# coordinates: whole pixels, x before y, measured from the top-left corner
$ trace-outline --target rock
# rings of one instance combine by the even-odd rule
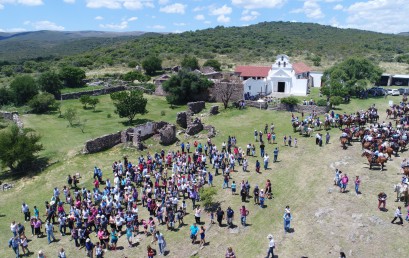
[[[190,256],[193,257],[197,255],[198,253],[198,251],[193,251],[195,252],[192,252]]]
[[[203,130],[203,125],[200,120],[201,119],[196,119],[190,124],[186,130],[186,134],[190,135],[194,135],[197,134]]]
[[[210,115],[217,115],[219,112],[219,107],[217,104],[216,106],[212,106],[210,109]]]
[[[189,111],[190,111],[195,114],[200,113],[205,107],[205,102],[203,101],[199,101],[197,102],[191,102],[187,103],[187,104]]]
[[[177,140],[176,135],[176,126],[174,125],[168,124],[161,129],[159,130],[160,138],[160,144],[164,145],[168,145],[172,144]]]
[[[187,112],[179,112],[178,114],[177,112],[176,123],[183,128],[187,128]]]
[[[208,135],[208,138],[212,138],[216,136],[216,130],[214,126],[210,125],[206,125],[203,129],[208,131],[207,137]]]

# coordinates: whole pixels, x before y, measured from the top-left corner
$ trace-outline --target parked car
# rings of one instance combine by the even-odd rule
[[[387,91],[388,95],[392,95],[393,89],[387,89]]]
[[[409,95],[409,88],[399,88],[398,90],[401,96],[402,95],[404,94]]]
[[[398,89],[392,89],[391,91],[391,95],[394,96],[399,96],[400,94]]]

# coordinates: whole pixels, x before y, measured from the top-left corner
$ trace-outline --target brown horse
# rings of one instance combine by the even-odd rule
[[[405,176],[409,176],[409,167],[403,167],[403,173]]]
[[[406,141],[402,140],[399,140],[398,142],[400,148],[401,146],[401,151],[402,153],[405,148],[406,150],[406,145],[407,145]]]
[[[300,122],[294,121],[292,124],[294,131],[295,133],[300,124]]]
[[[364,155],[367,159],[371,170],[373,165],[377,165],[381,166],[381,170],[383,170],[384,166],[384,165],[387,161],[387,158],[385,157],[378,156],[378,158],[374,160],[373,159],[372,154],[367,151],[364,151],[361,156],[363,157]]]
[[[392,155],[394,151],[393,148],[389,147],[385,149],[384,148],[383,153],[384,153],[388,155],[388,159],[391,160]]]
[[[347,150],[347,145],[348,139],[344,137],[342,138],[340,138],[341,145],[345,151],[346,148]]]
[[[371,149],[373,144],[372,142],[366,141],[367,142],[362,142],[362,149]]]

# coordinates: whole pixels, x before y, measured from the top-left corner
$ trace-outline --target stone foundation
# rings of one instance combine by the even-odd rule
[[[194,114],[200,113],[205,107],[205,102],[203,101],[198,101],[196,102],[191,102],[187,103],[188,109],[188,111],[192,112]]]

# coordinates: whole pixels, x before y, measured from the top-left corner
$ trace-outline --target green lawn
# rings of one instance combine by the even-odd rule
[[[330,129],[334,144],[323,147],[328,149],[318,154],[313,138],[305,138],[291,130],[291,113],[248,108],[244,110],[231,109],[223,110],[216,116],[202,116],[202,122],[215,126],[218,133],[216,138],[211,139],[219,146],[229,136],[236,136],[238,145],[244,148],[247,143],[254,143],[253,129],[263,130],[265,124],[275,123],[278,144],[266,146],[266,151],[272,159],[272,151],[276,146],[280,148],[279,163],[270,164],[271,170],[262,170],[262,174],[256,174],[254,168],[256,159],[260,160],[258,144],[256,142],[258,157],[249,157],[249,168],[251,172],[245,173],[241,172],[233,173],[233,178],[237,183],[243,180],[248,180],[253,188],[257,184],[263,189],[267,177],[273,181],[274,200],[266,200],[267,208],[261,209],[250,202],[246,206],[250,211],[247,229],[240,229],[241,234],[231,234],[224,228],[212,227],[206,235],[210,245],[199,251],[199,257],[219,257],[223,255],[227,246],[233,246],[238,257],[262,257],[267,247],[266,235],[272,232],[277,238],[280,246],[278,253],[280,257],[299,257],[300,252],[311,245],[310,235],[322,240],[326,237],[313,232],[305,233],[301,228],[310,228],[304,224],[303,214],[308,210],[306,202],[320,202],[316,198],[323,180],[328,174],[328,162],[335,159],[333,154],[341,151],[336,140],[340,133],[338,129]],[[23,200],[31,206],[36,205],[40,208],[40,214],[44,213],[44,201],[50,199],[53,187],[57,186],[61,189],[66,182],[66,175],[79,172],[83,177],[79,186],[92,187],[92,172],[95,165],[101,167],[105,177],[112,178],[111,165],[114,160],[120,160],[125,154],[134,162],[139,155],[159,151],[162,147],[153,140],[148,140],[149,149],[141,153],[132,148],[121,145],[100,153],[89,155],[77,155],[86,140],[126,128],[123,123],[127,119],[120,119],[115,114],[109,96],[99,96],[101,102],[97,107],[97,113],[90,110],[83,110],[78,100],[63,101],[62,109],[73,107],[77,109],[82,119],[88,119],[85,134],[81,133],[80,128],[67,128],[67,122],[56,115],[25,115],[23,119],[26,127],[32,128],[41,134],[45,150],[42,154],[54,161],[60,161],[39,174],[16,182],[13,190],[1,193],[0,208],[0,243],[6,243],[10,234],[9,230],[10,220],[21,221],[20,205]],[[184,226],[177,232],[165,232],[165,227],[159,227],[166,237],[170,252],[169,257],[189,257],[197,248],[188,243],[188,227]],[[177,112],[185,110],[186,106],[175,109],[170,109],[164,98],[147,95],[149,113],[137,118],[157,121],[162,120],[174,123]],[[34,239],[30,244],[30,250],[37,251],[41,249],[45,250],[47,257],[55,255],[57,246],[64,246],[69,257],[85,257],[83,250],[77,251],[67,237],[63,237],[59,243],[48,246],[45,239]],[[352,99],[350,105],[340,105],[336,111],[340,113],[348,113],[367,108],[375,102],[381,113],[386,109],[389,100],[399,101],[400,97],[391,97],[386,98],[361,100]],[[217,176],[214,183],[218,190],[217,200],[221,202],[222,207],[232,206],[236,211],[235,223],[239,224],[238,208],[241,204],[239,196],[232,196],[229,190],[221,190],[222,178]],[[290,205],[295,212],[296,233],[292,242],[282,236],[282,213],[285,205]],[[105,257],[143,257],[149,240],[143,239],[140,246],[115,253],[109,252]],[[283,147],[282,139],[284,135],[298,137],[299,148]],[[197,137],[178,136],[180,140],[193,142],[195,140],[205,142],[207,138],[204,133]],[[0,257],[11,257],[12,251],[5,247],[0,249]],[[189,224],[193,222],[193,215],[188,215],[185,219],[185,223]],[[176,150],[177,146],[169,146],[164,150]],[[118,246],[126,246],[122,236]],[[142,210],[141,217],[147,217],[146,211]],[[161,111],[165,111],[165,116],[161,116]],[[207,214],[203,220],[208,222]],[[57,240],[62,238],[56,233]],[[309,255],[314,258],[315,252]],[[113,115],[108,119],[107,114]]]

